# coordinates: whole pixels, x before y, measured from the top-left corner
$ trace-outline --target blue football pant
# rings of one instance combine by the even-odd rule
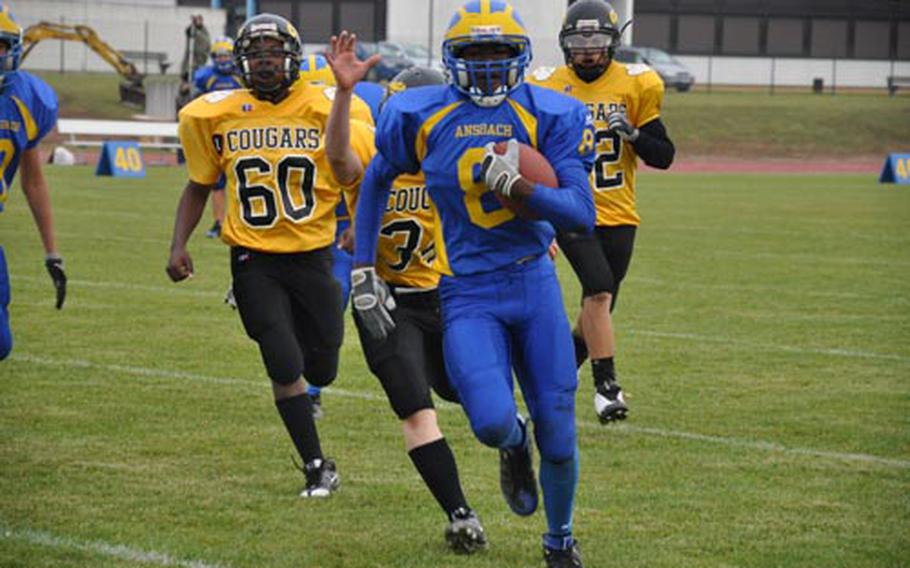
[[[5,359],[11,351],[12,347],[12,335],[9,320],[9,315],[8,308],[10,301],[10,284],[6,261],[3,247],[0,245],[0,360]]]
[[[524,264],[516,264],[493,273],[441,278],[440,288],[444,323],[444,353],[447,370],[476,436],[483,444],[499,448],[506,447],[515,427],[517,408],[513,393],[512,369],[516,375],[533,423],[535,440],[541,456],[541,481],[550,534],[567,534],[571,532],[571,517],[578,476],[576,443],[575,404],[577,377],[571,333],[554,267],[550,260],[543,255]]]
[[[346,309],[350,296],[350,275],[353,263],[353,255],[333,244],[332,248],[333,254],[333,274],[335,278],[342,287],[343,310]],[[314,385],[309,385],[307,389],[308,394],[312,396],[318,396],[321,392],[321,388]],[[336,239],[349,224],[349,221],[339,221],[336,233]]]

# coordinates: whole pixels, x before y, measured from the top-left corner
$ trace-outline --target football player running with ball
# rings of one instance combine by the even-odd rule
[[[587,105],[596,126],[596,157],[590,183],[597,211],[595,232],[559,231],[557,241],[572,266],[582,286],[583,303],[573,334],[578,367],[590,356],[595,388],[595,410],[602,423],[625,419],[628,408],[614,368],[615,340],[611,314],[622,281],[630,263],[636,229],[640,221],[635,204],[635,181],[638,156],[653,168],[668,169],[676,151],[659,116],[665,87],[656,72],[641,64],[624,64],[613,60],[613,52],[620,42],[617,12],[604,0],[580,0],[569,7],[560,34],[560,44],[567,64],[558,68],[541,68],[532,73],[530,82],[573,96]]]
[[[306,485],[300,497],[327,497],[339,487],[334,461],[324,458],[302,376],[311,384],[325,386],[335,379],[343,333],[342,299],[339,285],[332,275],[332,248],[335,238],[335,209],[341,194],[325,159],[322,139],[331,106],[331,92],[322,86],[296,82],[301,54],[300,38],[294,27],[281,16],[262,14],[249,19],[240,30],[235,45],[235,59],[247,90],[218,91],[198,98],[179,112],[179,135],[186,154],[189,180],[178,205],[167,273],[176,282],[193,275],[193,263],[186,242],[199,221],[208,194],[223,173],[227,181],[227,209],[221,239],[230,246],[233,294],[246,332],[257,343],[272,386],[276,407],[303,463]],[[371,122],[369,109],[358,99],[352,108],[351,117]]]
[[[450,385],[443,361],[442,330],[438,291],[439,274],[433,270],[435,217],[422,173],[400,175],[382,199],[387,204],[381,222],[376,268],[357,268],[352,275],[355,293],[354,315],[367,363],[380,382],[394,411],[401,422],[407,452],[417,470],[450,521],[445,532],[447,543],[455,552],[470,553],[487,545],[485,532],[478,518],[468,505],[462,489],[454,456],[438,425],[430,389],[451,403],[459,400]],[[367,123],[349,120],[349,111],[354,85],[363,78],[376,60],[358,61],[355,54],[356,36],[341,31],[340,37],[332,37],[330,59],[338,85],[326,137],[326,152],[337,179],[348,186],[356,186],[361,180],[366,165],[375,154],[374,131]],[[412,67],[398,74],[388,85],[383,107],[393,94],[410,89],[446,83],[443,74],[429,69]],[[372,288],[367,288],[368,304],[364,305],[357,289],[376,284],[385,297],[375,299],[396,304],[390,315],[395,327],[384,337],[376,337],[371,333],[380,322],[368,319],[378,313],[372,310]]]
[[[549,568],[583,566],[571,528],[578,473],[574,399],[577,383],[571,336],[553,263],[545,255],[556,228],[587,232],[594,224],[594,207],[587,181],[593,158],[593,131],[585,105],[568,97],[522,82],[531,54],[530,38],[512,5],[500,0],[472,0],[459,9],[449,24],[442,50],[452,84],[409,89],[387,100],[376,130],[377,155],[366,170],[355,218],[355,257],[353,303],[369,334],[380,340],[395,327],[375,265],[377,240],[390,186],[400,174],[424,172],[428,192],[439,216],[435,237],[436,257],[444,329],[443,344],[446,369],[477,439],[500,452],[500,484],[509,507],[518,515],[533,515],[538,505],[537,481],[532,467],[531,434],[540,452],[540,477],[548,530],[543,536],[544,556]],[[517,143],[534,146],[558,172],[560,189],[533,184],[521,177]],[[542,220],[522,219],[500,205],[493,191],[520,202]],[[513,369],[531,415],[531,424],[519,415],[513,391]],[[509,150],[501,156],[493,148],[499,141],[508,141]]]

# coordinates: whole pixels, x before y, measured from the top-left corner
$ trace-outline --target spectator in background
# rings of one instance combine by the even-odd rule
[[[180,109],[193,99],[192,80],[196,70],[206,65],[211,45],[210,36],[203,23],[203,16],[198,14],[191,17],[191,25],[185,29],[186,41],[186,47],[181,66],[181,82],[175,102],[176,112],[179,113]],[[177,149],[177,163],[183,163],[184,159],[182,149]]]
[[[184,82],[189,82],[196,70],[206,65],[209,55],[211,44],[210,34],[203,24],[203,19],[202,15],[198,14],[191,17],[191,25],[187,27],[185,31],[186,39],[186,47],[181,68],[181,76]]]
[[[196,71],[206,65],[211,47],[210,35],[204,26],[202,15],[192,15],[190,26],[185,29],[186,41],[186,47],[181,66],[181,83],[176,101],[177,112],[193,98],[192,87],[192,80]]]

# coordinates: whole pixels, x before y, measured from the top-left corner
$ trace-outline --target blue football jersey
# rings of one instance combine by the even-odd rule
[[[377,149],[394,170],[378,176],[366,175],[365,185],[381,177],[381,185],[394,171],[413,173],[422,170],[426,177],[427,188],[441,221],[436,234],[437,270],[444,274],[460,275],[487,272],[545,252],[555,233],[552,223],[522,219],[503,207],[486,186],[479,172],[486,143],[514,138],[535,148],[545,156],[557,174],[561,187],[555,190],[538,186],[528,203],[533,209],[555,211],[554,203],[562,208],[567,229],[586,230],[593,224],[594,210],[588,179],[593,162],[594,133],[587,110],[580,102],[550,90],[524,84],[515,89],[504,102],[493,108],[480,107],[448,85],[411,88],[390,98],[381,113],[376,132]]]
[[[224,74],[220,72],[212,65],[208,65],[197,70],[194,75],[193,80],[195,89],[199,93],[208,93],[214,91],[227,90],[243,88],[239,78],[233,74]]]
[[[21,71],[7,73],[3,78],[0,87],[0,170],[2,174],[0,181],[0,211],[6,200],[24,150],[35,148],[40,141],[56,124],[58,111],[58,102],[56,94],[46,83],[34,75]]]

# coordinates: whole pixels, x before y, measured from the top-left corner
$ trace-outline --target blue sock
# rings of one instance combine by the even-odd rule
[[[516,448],[522,446],[526,441],[526,424],[516,417],[512,430],[509,435],[500,447],[504,449]]]
[[[322,388],[317,386],[311,385],[310,384],[307,388],[307,394],[312,397],[319,396],[321,392]]]
[[[572,544],[572,521],[575,493],[579,475],[579,455],[576,447],[573,459],[560,463],[554,463],[541,458],[540,471],[540,483],[543,495],[548,527],[548,533],[544,535],[544,546],[555,549],[566,548]]]

